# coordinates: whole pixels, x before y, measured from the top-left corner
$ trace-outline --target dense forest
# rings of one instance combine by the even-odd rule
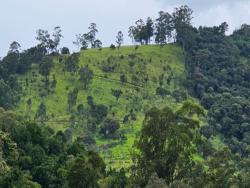
[[[176,8],[172,13],[160,11],[157,18],[138,19],[134,25],[128,28],[128,35],[132,41],[132,45],[123,47],[124,35],[122,31],[118,31],[115,44],[104,48],[98,36],[97,24],[91,23],[86,33],[76,35],[74,43],[80,51],[72,54],[67,46],[59,49],[63,31],[59,26],[55,27],[52,34],[45,30],[39,28],[36,38],[39,44],[26,50],[21,50],[21,46],[17,41],[11,42],[8,54],[0,60],[0,187],[5,188],[13,187],[78,188],[98,187],[107,188],[144,187],[148,188],[181,187],[240,187],[250,187],[250,37],[250,25],[244,24],[230,35],[226,35],[229,25],[225,22],[218,26],[197,28],[192,25],[193,12],[187,5]]]

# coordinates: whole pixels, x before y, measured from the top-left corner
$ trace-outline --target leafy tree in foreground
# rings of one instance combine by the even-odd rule
[[[200,136],[198,132],[199,124],[199,120],[193,118],[199,115],[203,115],[203,111],[200,106],[197,105],[190,101],[183,103],[181,108],[176,111],[174,111],[168,107],[161,110],[154,108],[147,112],[144,120],[142,129],[139,138],[135,144],[136,148],[140,151],[138,155],[136,155],[134,161],[136,165],[134,173],[135,177],[139,177],[139,180],[143,186],[152,173],[156,173],[159,178],[163,178],[168,184],[177,180],[181,179],[188,174],[194,164],[192,157],[196,152],[196,143]]]
[[[104,175],[105,169],[105,164],[103,161],[96,153],[90,151],[85,155],[80,155],[72,162],[68,172],[67,177],[69,187],[81,188],[86,187],[98,187],[98,180]]]

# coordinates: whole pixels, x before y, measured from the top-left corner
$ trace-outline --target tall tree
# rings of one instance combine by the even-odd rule
[[[17,42],[15,41],[11,43],[9,49],[9,53],[19,53],[19,52],[21,48],[21,45]]]
[[[95,43],[94,42],[96,39],[96,34],[98,33],[97,24],[95,23],[91,23],[88,29],[89,29],[89,31],[87,35],[87,39],[90,41],[91,47],[91,48],[95,48]]]
[[[144,44],[145,27],[145,24],[143,20],[142,19],[138,19],[140,20],[137,20],[135,24],[136,24],[134,32],[134,37],[135,41],[140,43],[141,45]]]
[[[203,109],[190,101],[183,104],[181,108],[176,111],[174,111],[168,107],[161,110],[154,108],[150,110],[146,113],[139,139],[135,143],[136,148],[140,151],[136,156],[134,161],[137,166],[136,168],[135,175],[142,178],[142,182],[146,183],[152,173],[157,173],[159,178],[164,178],[168,184],[175,180],[179,180],[189,173],[193,164],[192,155],[197,152],[195,147],[197,140],[200,136],[198,131],[199,125],[199,120],[196,119],[197,115],[203,115]]]
[[[119,31],[116,37],[116,41],[118,48],[119,49],[123,42],[123,35],[122,31]]]
[[[146,44],[150,44],[151,40],[151,38],[154,34],[154,23],[152,19],[153,18],[148,17],[146,22],[145,29],[145,40]]]
[[[78,90],[79,89],[75,88],[73,90],[68,93],[68,111],[70,112],[72,109],[74,105],[75,107],[77,100],[78,94]]]
[[[80,155],[74,159],[70,165],[69,172],[68,170],[67,177],[69,187],[81,188],[86,187],[94,188],[95,187],[99,187],[98,184],[98,180],[104,175],[105,169],[105,164],[101,158],[100,159],[99,155],[91,151],[90,151],[85,155]]]
[[[60,26],[56,26],[54,29],[53,35],[52,33],[53,38],[51,38],[51,36],[47,30],[40,29],[37,31],[37,35],[36,38],[40,43],[41,46],[45,48],[46,48],[47,52],[57,52],[58,50],[57,48],[60,43],[62,37],[62,31]]]
[[[53,50],[57,52],[59,50],[57,49],[60,43],[62,36],[63,38],[62,31],[62,30],[60,26],[56,26],[54,29],[54,31],[52,35],[54,38],[52,43],[53,45],[51,47],[52,52]]]
[[[174,26],[176,33],[176,41],[179,43],[185,48],[185,44],[184,39],[187,35],[187,31],[186,30],[190,28],[192,19],[193,10],[191,9],[186,5],[175,9],[175,10],[172,15],[173,19]]]
[[[132,45],[134,42],[135,28],[134,26],[130,26],[129,28],[128,35],[131,39],[132,41]]]
[[[155,41],[156,43],[161,45],[161,46],[167,43],[167,41],[171,39],[172,36],[173,26],[172,16],[169,13],[161,11],[159,12],[159,16],[156,20],[156,24],[155,25],[156,29],[155,36]]]
[[[154,26],[153,20],[149,17],[148,19],[147,17],[146,23],[141,19],[140,19],[135,22],[135,26],[131,26],[129,29],[129,35],[132,39],[134,41],[141,44],[146,44],[146,45],[150,43],[150,40],[154,33],[154,29],[153,24]]]
[[[78,50],[81,48],[81,39],[82,35],[80,34],[78,34],[74,37],[76,38],[73,42],[73,44],[77,46]]]
[[[78,49],[85,50],[87,49],[89,45],[88,38],[88,34],[82,34],[84,35],[79,34],[77,35],[76,36],[76,40],[72,43],[78,47]]]
[[[50,37],[50,35],[48,31],[47,30],[40,29],[36,31],[38,32],[37,33],[36,40],[37,40],[39,41],[41,46],[45,48],[47,51],[48,52],[50,40],[51,40]]]

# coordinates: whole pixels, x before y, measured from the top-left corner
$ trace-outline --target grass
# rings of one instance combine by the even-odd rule
[[[181,49],[177,46],[173,45],[168,45],[162,48],[155,45],[141,46],[136,52],[133,46],[126,46],[119,49],[113,50],[105,48],[100,51],[96,49],[92,49],[80,52],[80,66],[88,65],[95,75],[87,90],[83,90],[83,85],[79,80],[79,75],[63,72],[64,65],[56,57],[54,60],[54,65],[50,75],[52,81],[52,75],[55,75],[57,82],[56,88],[54,92],[44,97],[39,97],[40,89],[44,87],[44,83],[41,81],[43,77],[38,73],[38,69],[36,65],[33,66],[31,71],[19,79],[23,84],[23,96],[16,110],[23,115],[27,115],[34,119],[38,106],[42,101],[46,104],[49,121],[47,124],[57,131],[59,130],[72,129],[75,137],[86,133],[86,126],[82,125],[77,128],[72,127],[68,121],[71,115],[67,110],[67,102],[68,92],[76,87],[79,89],[77,104],[82,104],[87,108],[87,96],[92,96],[96,104],[103,104],[107,106],[113,105],[108,116],[113,117],[121,122],[121,128],[126,134],[127,140],[121,143],[117,140],[105,139],[96,134],[94,136],[99,149],[106,145],[112,143],[119,143],[118,145],[107,149],[100,150],[101,154],[108,165],[117,168],[126,167],[131,165],[131,153],[133,144],[137,134],[140,130],[144,117],[145,111],[154,106],[160,108],[168,105],[174,108],[178,105],[175,99],[170,95],[163,98],[155,94],[156,89],[159,85],[159,76],[164,74],[164,80],[163,84],[166,85],[166,78],[173,72],[173,78],[167,87],[170,92],[177,88],[181,87],[179,83],[179,79],[185,79],[185,70],[183,56]],[[124,124],[122,122],[123,118],[133,106],[141,107],[137,114],[137,120]],[[103,72],[102,67],[108,61],[116,66],[114,72]],[[111,89],[120,89],[123,93],[118,102],[111,93]],[[123,84],[119,81],[121,74],[126,75],[128,84]],[[32,99],[31,109],[27,109],[27,99]],[[135,75],[139,77],[136,83],[132,80]],[[145,85],[144,75],[148,75],[148,81]],[[28,80],[28,86],[24,83]],[[64,122],[52,122],[54,121],[66,121]],[[37,75],[34,78],[33,74]]]

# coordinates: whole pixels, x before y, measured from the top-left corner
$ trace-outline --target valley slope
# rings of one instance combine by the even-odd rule
[[[154,45],[141,46],[137,49],[133,46],[127,46],[117,49],[103,48],[102,50],[92,49],[80,52],[79,57],[79,68],[86,66],[93,72],[93,78],[88,85],[87,89],[84,89],[83,84],[79,79],[79,72],[71,73],[65,70],[65,61],[69,55],[62,55],[57,57],[53,57],[53,67],[50,71],[49,82],[56,81],[56,86],[48,92],[44,86],[45,82],[44,77],[40,74],[38,65],[33,64],[31,70],[24,75],[19,77],[23,89],[21,100],[17,106],[16,111],[32,120],[41,122],[35,116],[41,103],[45,104],[47,118],[40,124],[46,124],[56,130],[68,131],[74,140],[77,136],[89,139],[83,139],[89,148],[99,151],[107,164],[116,168],[129,166],[131,163],[131,155],[133,143],[137,133],[141,127],[145,112],[154,106],[160,108],[166,106],[177,108],[178,104],[189,97],[180,83],[185,77],[185,71],[184,58],[180,47],[176,45],[169,45],[161,47]],[[114,119],[120,123],[120,128],[114,137],[110,138],[106,138],[99,133],[100,127],[104,120],[98,123],[93,123],[91,115],[88,113],[90,108],[87,100],[88,96],[92,97],[95,104],[107,106],[108,111],[107,118]],[[76,103],[70,111],[68,109],[68,93],[76,88],[78,91]],[[112,94],[112,90],[121,91],[122,93],[118,99]],[[84,114],[79,115],[79,105],[83,107]]]

